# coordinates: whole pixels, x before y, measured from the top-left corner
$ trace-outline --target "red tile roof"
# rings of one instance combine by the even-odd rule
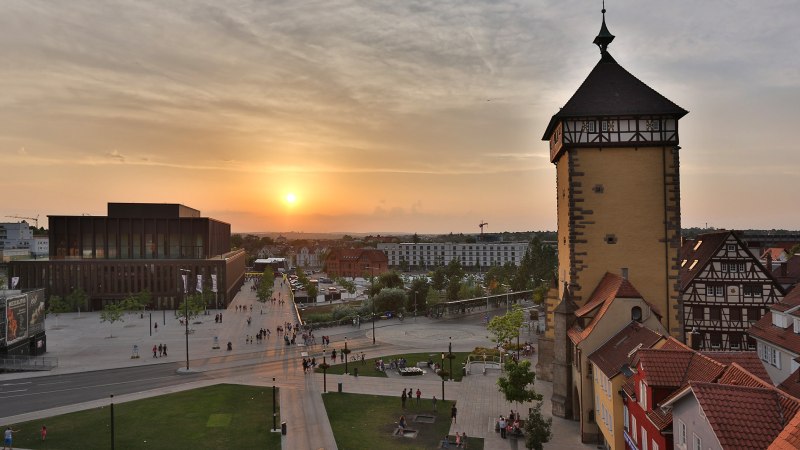
[[[636,322],[631,322],[610,339],[601,347],[589,356],[588,360],[596,365],[608,378],[612,378],[620,373],[621,367],[625,364],[630,364],[632,360],[632,352],[638,348],[649,348],[664,338],[660,334],[647,328]]]
[[[793,332],[793,320],[787,320],[788,326],[784,328],[772,324],[772,312],[768,312],[758,321],[748,329],[748,334],[753,337],[766,341],[776,346],[786,349],[795,353],[800,353],[800,335]]]
[[[749,449],[758,450],[766,448],[779,434],[787,421],[783,416],[779,396],[775,390],[762,388],[726,385],[702,382],[691,382],[691,389],[723,449]]]
[[[782,285],[793,285],[800,282],[800,254],[795,254],[789,258],[786,262],[779,265],[772,270],[772,274]]]
[[[656,408],[647,412],[646,411],[646,416],[650,421],[658,430],[662,431],[668,427],[672,424],[672,414],[671,410],[665,411],[660,408]]]
[[[681,248],[679,252],[679,259],[688,261],[680,267],[680,290],[682,293],[694,278],[717,252],[724,243],[731,231],[721,231],[719,232],[709,233],[697,236],[696,240],[686,240]],[[689,269],[695,260],[698,261],[690,271]],[[702,241],[695,251],[695,247],[699,241]]]
[[[576,317],[588,317],[593,311],[594,313],[588,325],[584,329],[577,325],[568,330],[568,335],[574,344],[578,344],[589,336],[596,325],[601,319],[613,302],[614,298],[642,298],[642,296],[628,280],[623,278],[619,275],[607,272],[598,284],[585,304],[574,312]],[[660,312],[653,306],[645,301],[653,313],[660,317]]]
[[[732,363],[736,363],[753,375],[766,382],[769,382],[770,378],[763,364],[755,351],[741,351],[737,352],[731,351],[720,351],[716,352],[710,351],[700,353],[711,358],[729,367]]]
[[[790,375],[778,385],[778,388],[792,396],[800,398],[800,367]]]
[[[724,365],[691,350],[671,350],[663,349],[643,349],[638,352],[639,364],[644,370],[647,384],[656,387],[677,388],[689,381],[712,381],[718,378],[724,370]]]
[[[594,290],[586,303],[575,312],[576,317],[582,317],[611,300],[615,298],[642,298],[642,296],[628,280],[623,278],[619,275],[607,272],[598,284]]]
[[[787,253],[786,249],[781,247],[771,247],[766,249],[765,249],[760,257],[762,260],[766,260],[768,254],[773,261],[777,261],[783,253]]]
[[[768,448],[768,450],[795,450],[800,449],[800,413],[797,413],[783,429],[777,437]]]

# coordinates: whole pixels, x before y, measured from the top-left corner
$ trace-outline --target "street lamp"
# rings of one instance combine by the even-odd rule
[[[327,368],[331,367],[327,364],[326,359],[325,353],[323,350],[323,362],[320,366],[321,369],[322,367],[323,372],[324,392],[327,393],[326,374]]]
[[[414,295],[414,320],[416,323],[417,313],[417,291],[413,291]]]
[[[277,430],[277,426],[276,419],[277,415],[276,410],[276,388],[275,383],[276,379],[274,376],[272,380],[273,381],[272,392],[272,398],[273,420],[273,425],[272,430],[275,431]]]
[[[345,337],[345,344],[344,349],[342,352],[345,356],[345,374],[349,374],[348,367],[348,361],[349,357],[348,356],[350,352],[347,346],[347,337]]]
[[[440,376],[442,381],[442,401],[446,400],[445,399],[445,375],[441,373],[440,372]],[[441,362],[440,371],[444,371],[444,358],[445,356],[443,352],[441,355]]]
[[[452,365],[453,361],[452,346],[452,337],[449,337],[450,342],[449,343],[448,357],[450,361],[450,379],[452,382],[453,378],[453,372]]]
[[[110,408],[111,434],[111,449],[114,450],[115,448],[115,440],[114,417],[114,405],[113,400],[114,394],[110,394],[110,401],[111,399]]]
[[[189,372],[189,345],[188,314],[188,303],[187,288],[185,288],[183,297],[185,314],[184,320],[185,322],[185,337],[186,359],[186,371]],[[187,269],[179,269],[182,273],[186,274],[187,278],[187,286],[188,284],[188,275],[192,272]]]

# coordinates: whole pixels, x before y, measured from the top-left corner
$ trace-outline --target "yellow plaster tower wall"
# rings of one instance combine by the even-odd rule
[[[621,273],[622,268],[628,268],[628,278],[648,302],[662,314],[662,324],[676,338],[681,339],[678,305],[678,259],[680,222],[678,149],[671,147],[624,147],[620,148],[569,148],[557,160],[559,279],[559,297],[563,296],[564,282],[569,283],[573,299],[578,306],[583,305],[606,272]]]

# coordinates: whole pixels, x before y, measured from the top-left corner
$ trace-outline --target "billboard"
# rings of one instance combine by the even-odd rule
[[[0,299],[0,309],[3,313],[0,322],[0,342],[9,345],[16,343],[36,334],[44,331],[45,302],[43,288],[23,293],[17,291],[11,295],[4,294],[4,298]]]
[[[28,335],[28,305],[27,296],[23,295],[17,297],[7,298],[6,303],[6,320],[5,335],[6,344],[9,345],[26,338]]]

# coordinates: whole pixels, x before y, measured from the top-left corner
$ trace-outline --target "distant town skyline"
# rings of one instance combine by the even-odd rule
[[[540,140],[549,119],[572,95],[600,57],[592,41],[599,30],[601,1],[450,1],[358,2],[350,0],[304,1],[195,1],[184,3],[74,0],[63,4],[10,0],[0,4],[0,32],[5,56],[0,75],[5,90],[0,109],[0,148],[4,169],[0,185],[8,196],[0,214],[36,217],[46,226],[46,215],[105,215],[107,202],[181,203],[232,225],[233,232],[479,233],[478,223],[486,221],[486,232],[556,230],[555,170],[548,160],[548,144]],[[607,0],[607,27],[618,37],[608,48],[619,64],[690,113],[680,121],[682,226],[735,229],[800,229],[796,195],[800,179],[800,156],[794,135],[800,101],[800,8],[791,0],[752,2],[648,2]]]

